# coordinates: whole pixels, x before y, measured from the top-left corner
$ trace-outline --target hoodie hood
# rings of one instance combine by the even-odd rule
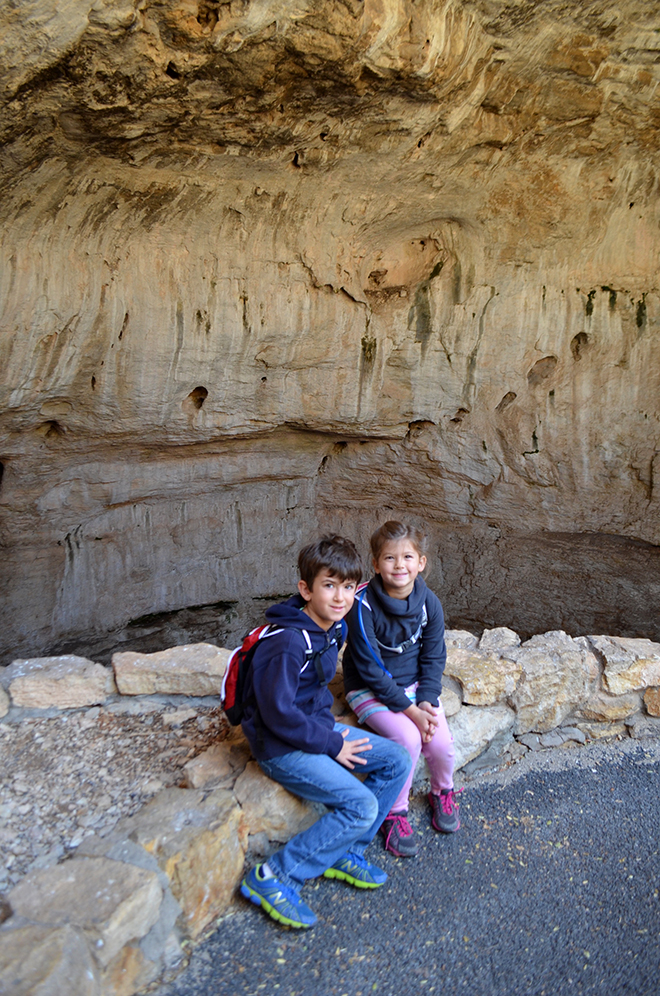
[[[385,592],[380,575],[375,575],[369,583],[368,588],[368,597],[376,602],[387,615],[414,618],[421,615],[429,591],[424,580],[420,575],[415,580],[413,589],[407,599],[393,598]]]

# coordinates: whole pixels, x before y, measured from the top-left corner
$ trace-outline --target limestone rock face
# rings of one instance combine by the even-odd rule
[[[623,631],[660,639],[656,588],[660,564],[660,348],[657,273],[660,209],[655,184],[660,162],[657,120],[658,16],[656,0],[523,4],[516,0],[290,0],[218,4],[205,0],[31,0],[0,10],[0,128],[3,181],[0,197],[0,511],[3,660],[50,651],[154,615],[215,604],[224,612],[293,588],[297,547],[320,529],[341,527],[363,544],[384,513],[427,523],[431,538],[431,585],[440,588],[454,626],[505,625],[523,634],[560,626],[572,632]]]
[[[648,714],[654,717],[660,717],[660,687],[653,687],[647,689],[644,695],[644,701]]]
[[[36,923],[55,927],[71,924],[79,927],[90,937],[97,958],[105,967],[129,940],[145,936],[158,919],[162,891],[156,873],[104,858],[85,858],[71,861],[27,875],[9,894],[9,902],[14,913]]]
[[[522,674],[514,692],[509,699],[516,711],[515,733],[546,732],[558,726],[586,696],[589,682],[589,671],[585,656],[577,647],[555,649],[550,646],[523,646],[523,647],[505,651],[506,656],[521,666]]]
[[[0,679],[9,692],[13,705],[30,708],[47,708],[54,706],[61,709],[78,708],[103,703],[109,695],[116,691],[112,674],[108,669],[87,659],[75,656],[57,657],[15,661],[3,671]]]
[[[89,943],[82,932],[68,925],[57,928],[51,928],[35,925],[0,931],[0,991],[15,996],[100,996],[101,992],[98,969],[90,950]]]
[[[186,645],[151,654],[141,654],[126,652],[113,654],[112,662],[118,689],[122,695],[140,695],[160,693],[169,694],[185,694],[199,696],[219,694],[230,651],[205,643],[193,645]]]
[[[120,821],[112,835],[118,842],[129,839],[155,857],[169,881],[172,892],[182,909],[181,925],[187,936],[195,938],[218,916],[226,909],[243,869],[247,832],[241,810],[231,792],[221,789],[207,793],[177,788],[164,790],[134,816]],[[108,845],[103,841],[98,846],[104,849]]]
[[[453,717],[449,720],[449,727],[454,739],[455,757],[455,768],[460,768],[479,755],[494,739],[512,735],[515,718],[514,710],[501,703],[492,706],[481,708],[465,706]]]
[[[471,651],[451,649],[448,653],[445,673],[458,681],[462,689],[462,699],[464,703],[474,705],[491,705],[512,695],[522,672],[522,666],[515,661],[495,657],[488,654]]]
[[[660,644],[644,639],[632,639],[595,636],[588,639],[604,660],[604,681],[607,688],[614,696],[660,683]]]

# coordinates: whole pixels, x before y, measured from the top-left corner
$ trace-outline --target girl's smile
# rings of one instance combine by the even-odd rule
[[[381,575],[383,586],[387,594],[391,597],[405,599],[411,594],[417,576],[426,567],[426,557],[418,552],[410,540],[406,539],[386,541],[378,558],[373,561],[374,570]]]

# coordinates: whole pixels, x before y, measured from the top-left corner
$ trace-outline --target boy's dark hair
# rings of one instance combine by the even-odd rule
[[[420,556],[426,555],[427,543],[427,537],[420,529],[407,525],[395,520],[387,520],[371,537],[370,542],[373,559],[378,560],[385,544],[390,541],[409,540]]]
[[[363,572],[363,568],[360,556],[354,544],[348,538],[333,534],[323,536],[314,542],[306,546],[299,552],[298,565],[300,577],[311,591],[315,579],[322,570],[326,570],[333,576],[343,581],[350,580],[359,583]]]

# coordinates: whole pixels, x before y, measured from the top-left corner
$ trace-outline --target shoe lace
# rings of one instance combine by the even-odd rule
[[[453,789],[441,793],[440,798],[441,807],[444,814],[453,815],[455,809],[458,810],[458,800],[456,795],[463,791],[460,789],[458,793]]]
[[[389,818],[392,819],[392,826],[389,831],[388,838],[396,827],[397,835],[400,837],[407,837],[413,835],[413,831],[405,815],[401,814],[396,814]]]

